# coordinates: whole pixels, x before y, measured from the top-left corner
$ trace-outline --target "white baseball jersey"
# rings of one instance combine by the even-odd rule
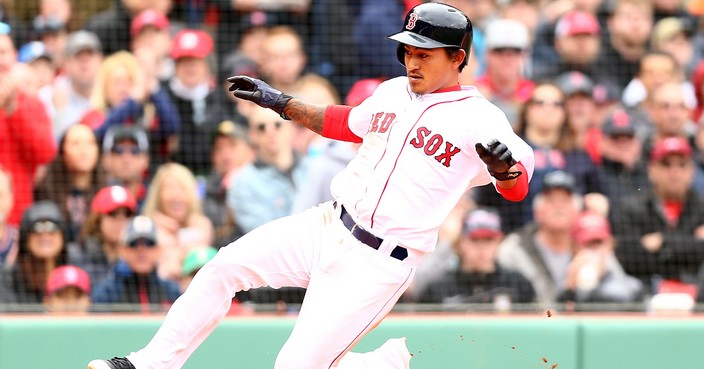
[[[438,228],[464,192],[470,187],[488,183],[492,180],[475,149],[475,143],[497,139],[506,144],[531,176],[533,169],[531,149],[513,133],[505,115],[470,86],[459,91],[435,93],[421,96],[410,93],[405,76],[383,83],[368,100],[349,113],[349,128],[364,140],[357,157],[332,181],[332,193],[361,226],[385,239],[378,249],[369,247],[354,236],[341,220],[341,208],[329,201],[300,213],[278,219],[255,229],[219,251],[216,257],[200,270],[186,291],[172,306],[161,328],[146,347],[127,356],[137,369],[178,369],[215,328],[229,309],[232,297],[240,291],[264,286],[308,288],[294,330],[277,356],[275,369],[408,369],[411,355],[402,340],[393,340],[379,349],[365,353],[350,352],[356,343],[381,322],[411,283],[420,257],[434,248]],[[391,256],[398,244],[409,248],[408,256],[401,260]]]
[[[434,250],[439,228],[465,191],[472,187],[488,184],[493,180],[475,150],[475,143],[486,144],[494,138],[507,145],[516,160],[522,163],[528,172],[523,175],[532,176],[534,166],[532,149],[514,133],[504,113],[497,107],[488,101],[474,87],[464,86],[460,90],[420,95],[411,92],[406,76],[383,82],[372,96],[350,112],[348,125],[351,131],[364,139],[358,155],[331,182],[331,192],[336,200],[344,204],[357,223],[377,236],[385,239],[393,237],[403,246],[428,253]]]

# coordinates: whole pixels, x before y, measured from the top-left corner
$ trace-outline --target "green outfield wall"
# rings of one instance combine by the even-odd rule
[[[390,316],[380,326],[361,341],[354,351],[362,352],[372,350],[391,337],[407,336],[409,349],[414,354],[412,369],[542,369],[546,368],[573,369],[704,369],[704,319],[697,317],[668,318],[644,316],[592,316],[588,317],[502,316],[455,315],[451,316]],[[0,316],[0,369],[81,369],[91,359],[123,355],[144,346],[158,328],[162,317],[114,317],[55,318],[43,316]],[[277,352],[293,327],[294,318],[285,316],[226,318],[203,345],[197,350],[186,365],[185,369],[272,369]]]

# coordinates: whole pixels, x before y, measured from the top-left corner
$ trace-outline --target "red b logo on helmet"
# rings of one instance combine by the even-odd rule
[[[411,13],[409,17],[408,22],[406,26],[406,29],[411,30],[413,29],[417,20],[417,14],[415,13]]]

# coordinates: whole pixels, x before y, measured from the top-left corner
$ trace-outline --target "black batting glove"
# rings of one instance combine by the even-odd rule
[[[512,180],[520,176],[523,172],[517,171],[509,172],[510,168],[514,166],[517,162],[512,156],[511,152],[506,145],[496,140],[492,140],[486,147],[481,143],[477,143],[475,146],[476,151],[481,159],[485,163],[490,174],[495,178],[500,181]]]
[[[233,84],[229,89],[235,97],[251,101],[260,106],[274,111],[280,115],[283,119],[291,120],[283,111],[286,105],[292,98],[292,96],[285,94],[280,91],[275,89],[263,81],[246,76],[233,76],[226,79]]]

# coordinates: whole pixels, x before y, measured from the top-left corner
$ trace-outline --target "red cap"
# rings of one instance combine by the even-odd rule
[[[175,60],[183,57],[206,58],[212,51],[214,46],[213,41],[210,35],[204,31],[187,29],[177,33],[173,41],[170,52],[171,58]]]
[[[587,12],[573,11],[562,16],[557,23],[555,33],[557,37],[562,37],[571,36],[579,34],[598,34],[600,31],[600,27],[598,21],[595,16]]]
[[[651,152],[650,159],[654,161],[658,161],[669,155],[680,155],[690,157],[693,153],[692,147],[686,139],[679,137],[670,137],[661,139],[656,142]]]
[[[345,104],[351,106],[356,106],[362,103],[366,99],[374,93],[375,89],[383,82],[379,79],[369,78],[365,79],[359,80],[353,84],[345,100]]]
[[[92,203],[92,211],[101,214],[106,214],[115,210],[121,207],[125,207],[129,209],[133,212],[136,212],[137,206],[136,197],[123,187],[119,186],[111,186],[101,189],[95,196]]]
[[[573,236],[576,242],[580,244],[585,244],[591,241],[609,239],[612,237],[611,228],[607,219],[600,215],[592,213],[582,213],[577,220],[573,232]]]
[[[46,294],[51,295],[61,289],[72,286],[78,288],[86,294],[90,294],[90,279],[87,273],[82,269],[78,267],[70,265],[64,265],[53,270],[48,279],[46,287]]]
[[[137,35],[142,29],[148,26],[152,26],[160,30],[164,30],[169,27],[170,23],[167,17],[162,13],[155,10],[149,9],[141,12],[132,20],[130,29],[130,33],[133,37]]]

